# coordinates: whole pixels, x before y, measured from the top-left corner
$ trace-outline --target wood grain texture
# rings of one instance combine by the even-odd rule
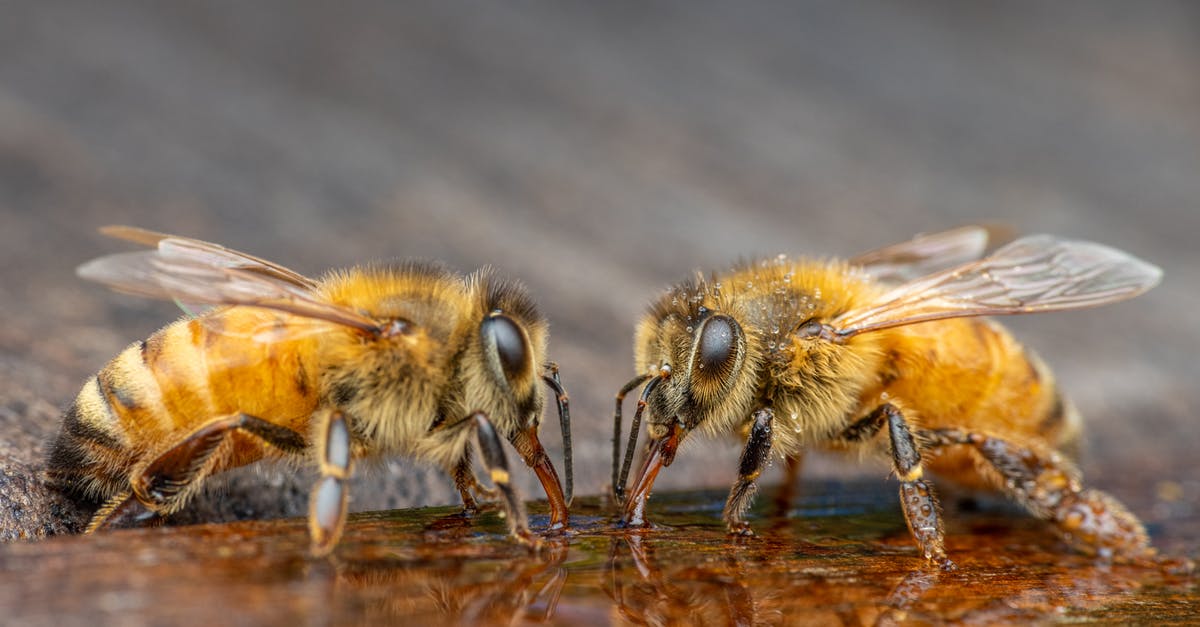
[[[1135,301],[1084,313],[1048,315],[1012,321],[1018,335],[1049,361],[1088,422],[1086,477],[1126,501],[1156,529],[1171,528],[1200,500],[1196,369],[1200,214],[1200,10],[1186,3],[1021,3],[989,8],[946,2],[741,7],[722,3],[610,4],[479,4],[361,2],[335,8],[314,2],[10,2],[0,23],[0,466],[0,502],[46,502],[35,472],[62,407],[107,359],[177,316],[171,307],[108,293],[73,277],[74,265],[120,247],[94,233],[100,224],[125,223],[217,241],[307,272],[387,257],[436,257],[464,271],[489,263],[526,282],[552,321],[551,355],[562,367],[575,418],[577,493],[599,493],[608,476],[611,396],[632,373],[632,329],[637,316],[658,291],[693,270],[775,253],[845,255],[964,223],[988,222],[1110,243],[1165,267],[1165,284]],[[184,515],[186,521],[301,514],[311,478],[275,468],[240,471]],[[353,486],[354,510],[454,501],[451,482],[434,471],[397,460]],[[728,485],[736,472],[736,447],[723,442],[684,449],[661,486]],[[9,508],[0,536],[41,535],[61,524],[48,507],[15,518]],[[516,473],[524,494],[537,494],[532,473]],[[847,466],[809,463],[808,473],[844,472]],[[558,442],[552,419],[542,441]],[[884,465],[864,470],[883,480]]]

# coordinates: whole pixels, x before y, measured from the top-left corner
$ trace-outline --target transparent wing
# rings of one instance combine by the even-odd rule
[[[846,337],[869,331],[952,317],[1017,314],[1075,309],[1119,301],[1138,295],[1159,283],[1162,269],[1119,250],[1091,242],[1065,240],[1046,235],[1033,235],[1015,241],[982,260],[971,262],[906,283],[888,292],[871,305],[844,313],[830,323],[839,336]]]
[[[266,344],[274,344],[302,339],[313,336],[326,334],[342,325],[335,326],[329,320],[307,317],[290,317],[283,321],[276,319],[265,319],[260,322],[249,324],[230,325],[221,320],[219,312],[214,312],[215,315],[200,315],[195,319],[206,328],[207,332],[240,340]]]
[[[980,226],[966,226],[941,232],[919,235],[908,241],[888,246],[863,253],[851,259],[849,263],[862,267],[873,278],[884,283],[899,283],[928,275],[933,272],[979,259],[987,248],[990,237],[1002,233],[1002,228]]]
[[[100,228],[100,232],[108,236],[144,245],[151,248],[158,248],[161,254],[167,257],[174,256],[204,262],[211,266],[241,269],[273,277],[309,290],[315,288],[316,282],[311,279],[282,266],[257,257],[226,248],[217,244],[195,239],[161,233],[131,226],[113,225]]]
[[[81,277],[98,282],[125,293],[177,302],[213,305],[240,305],[262,307],[375,332],[380,329],[377,322],[352,310],[315,299],[312,290],[315,282],[282,267],[209,243],[150,232],[130,227],[108,227],[102,232],[119,238],[156,246],[154,250],[114,254],[95,259],[78,267],[77,272]]]

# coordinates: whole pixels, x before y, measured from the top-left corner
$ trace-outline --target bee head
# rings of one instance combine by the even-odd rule
[[[711,310],[694,300],[670,296],[671,309],[664,308],[662,303],[637,328],[637,359],[645,374],[632,381],[625,389],[631,390],[642,382],[641,402],[631,428],[630,439],[620,471],[614,458],[613,485],[618,497],[624,496],[641,416],[645,415],[648,443],[640,470],[634,475],[626,503],[624,519],[632,522],[640,518],[640,510],[659,470],[671,464],[681,442],[698,427],[712,434],[728,428],[744,413],[756,390],[757,368],[750,341],[735,309]]]
[[[663,438],[671,428],[679,427],[681,436],[699,427],[718,428],[719,417],[738,415],[736,405],[743,404],[753,392],[754,371],[751,345],[736,310],[712,310],[697,304],[694,308],[647,317],[638,328],[638,356],[643,372],[661,380],[646,389],[646,416],[648,435],[653,439]]]

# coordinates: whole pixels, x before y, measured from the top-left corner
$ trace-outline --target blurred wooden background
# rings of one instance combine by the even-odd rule
[[[1017,333],[1051,363],[1089,421],[1087,476],[1125,499],[1160,532],[1194,516],[1200,493],[1200,394],[1196,380],[1200,301],[1200,8],[1185,2],[954,3],[670,3],[397,3],[80,1],[3,3],[0,40],[0,473],[0,531],[5,537],[54,531],[57,512],[41,494],[36,472],[61,408],[109,357],[178,315],[171,306],[108,293],[73,276],[76,264],[122,247],[95,234],[98,225],[124,222],[217,241],[311,273],[378,257],[437,257],[464,271],[489,263],[525,280],[552,321],[552,357],[561,364],[574,406],[578,492],[597,493],[607,479],[612,394],[631,374],[631,331],[637,316],[657,291],[691,271],[762,253],[848,254],[967,222],[1004,223],[1021,232],[1050,232],[1112,243],[1164,266],[1166,282],[1144,298],[1105,309],[1013,320]],[[195,519],[300,515],[309,479],[267,468],[237,473],[191,512]],[[355,487],[354,509],[452,502],[450,483],[436,471],[396,460]],[[723,485],[733,478],[737,447],[719,442],[685,450],[660,486]],[[812,473],[844,472],[846,467],[829,461],[809,465]],[[552,420],[544,440],[558,442]]]

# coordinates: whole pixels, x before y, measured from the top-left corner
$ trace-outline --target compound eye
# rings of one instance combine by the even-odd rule
[[[494,350],[504,374],[510,381],[523,375],[528,367],[528,349],[524,334],[514,320],[502,314],[493,314],[483,321],[481,329],[485,344]]]
[[[797,327],[796,335],[802,338],[818,337],[822,335],[824,328],[821,322],[815,319],[811,319]]]
[[[699,337],[696,360],[696,368],[708,376],[724,375],[732,368],[741,350],[741,327],[731,318],[724,315],[713,315],[704,322]]]

